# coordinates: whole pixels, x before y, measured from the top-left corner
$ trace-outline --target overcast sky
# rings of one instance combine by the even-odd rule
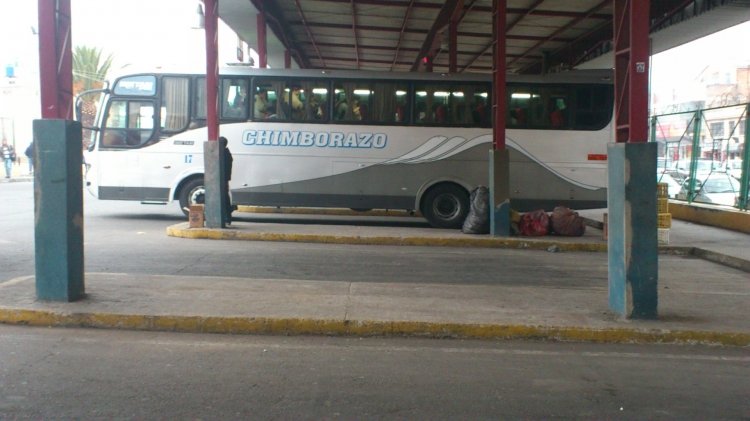
[[[114,67],[118,68],[128,64],[139,66],[182,66],[193,64],[199,69],[205,59],[204,42],[204,31],[195,29],[198,2],[193,0],[71,0],[73,23],[73,44],[100,48],[106,53],[112,53],[115,60]],[[36,0],[0,0],[3,10],[9,10],[8,4],[13,3],[13,13],[0,13],[0,64],[4,65],[17,63],[22,67],[32,54],[36,54],[36,36],[31,29],[37,27]],[[229,62],[235,58],[236,36],[220,31],[221,59]]]

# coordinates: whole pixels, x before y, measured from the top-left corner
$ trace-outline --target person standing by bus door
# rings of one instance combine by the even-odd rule
[[[228,140],[224,137],[219,137],[220,147],[223,152],[225,165],[223,176],[223,180],[225,192],[223,199],[225,212],[224,221],[227,225],[231,225],[233,208],[231,202],[229,186],[229,182],[231,179],[232,166],[233,162],[233,157],[228,147]]]
[[[11,178],[12,166],[16,158],[15,150],[14,150],[13,146],[9,145],[6,138],[2,138],[2,144],[0,147],[0,156],[4,163],[6,175],[5,179],[6,178]]]

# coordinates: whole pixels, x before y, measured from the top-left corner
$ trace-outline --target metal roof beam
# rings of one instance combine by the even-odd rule
[[[354,50],[357,63],[357,69],[361,68],[360,67],[360,55],[358,43],[357,24],[357,15],[355,3],[355,0],[351,0],[352,21],[352,25],[354,45]]]
[[[415,1],[404,0],[400,1],[390,0],[356,0],[357,4],[362,5],[368,5],[392,7],[408,7],[428,9],[439,9],[444,6],[439,3],[430,3]],[[530,15],[541,16],[578,18],[586,14],[579,12],[548,10],[534,10]],[[528,8],[507,8],[507,14],[527,14],[529,10]],[[488,6],[472,6],[471,10],[484,13],[492,13],[492,7]],[[589,16],[589,18],[611,20],[611,14],[602,14],[596,14]],[[320,2],[341,3],[348,3],[352,0],[319,0]]]
[[[390,70],[392,71],[394,66],[395,66],[401,49],[401,45],[408,21],[415,1],[411,0],[408,6],[403,19],[398,40],[394,54],[393,62]]]
[[[411,71],[416,71],[422,58],[428,56],[433,48],[438,32],[444,29],[448,24],[451,17],[455,14],[462,3],[458,0],[446,0],[443,6],[435,20],[424,41],[419,53],[411,67]]]
[[[538,48],[545,43],[556,39],[557,35],[561,33],[570,28],[582,20],[587,18],[589,14],[594,14],[602,8],[610,4],[612,0],[604,0],[587,11],[585,15],[578,18],[572,20],[567,24],[559,28],[552,33],[546,40],[542,40],[538,42],[534,45],[528,49],[519,57],[512,59],[508,64],[509,66]]]
[[[285,28],[289,28],[289,24],[284,17],[283,13],[276,2],[272,0],[250,0],[256,10],[263,12],[267,23],[271,30],[282,43],[286,49],[293,53],[297,58],[299,64],[303,67],[310,67],[309,59],[303,50],[297,47],[294,37],[287,33]]]
[[[317,45],[316,45],[314,37],[309,27],[304,13],[299,2],[299,0],[295,0],[296,9],[302,21],[304,27],[309,39],[311,41],[319,59],[322,61],[323,67],[325,67],[325,61],[321,58],[322,56],[320,51]]]
[[[332,29],[350,30],[353,26],[346,24],[342,24],[315,22],[307,22],[308,27],[316,27]],[[362,25],[358,25],[358,30],[365,30],[387,32],[399,32],[402,28],[394,27],[370,26]],[[549,37],[537,36],[515,35],[507,35],[507,39],[533,41],[547,40]],[[475,32],[459,31],[457,36],[466,37],[488,38],[490,35],[484,32]],[[429,30],[417,29],[411,29],[405,28],[404,33],[421,34],[429,34]],[[301,21],[290,21],[289,25],[306,25]],[[564,42],[568,42],[572,40],[571,38],[556,38],[557,41]]]

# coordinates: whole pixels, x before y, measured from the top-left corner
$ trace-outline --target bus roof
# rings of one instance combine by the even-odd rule
[[[331,78],[380,80],[437,81],[474,82],[491,82],[491,74],[463,73],[451,74],[447,73],[407,72],[388,72],[344,70],[296,69],[261,69],[238,65],[222,67],[219,71],[221,76],[259,76],[282,77],[319,78],[326,79]],[[508,74],[506,78],[508,82],[543,83],[547,82],[562,83],[612,83],[612,69],[593,69],[591,70],[578,70],[542,75],[526,75]],[[119,74],[117,78],[140,74],[161,74],[168,75],[186,74],[198,76],[205,74],[194,70],[188,72],[177,70],[159,68],[152,71],[135,71],[131,68],[129,72]]]

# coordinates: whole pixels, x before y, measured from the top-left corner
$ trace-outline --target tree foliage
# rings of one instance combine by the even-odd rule
[[[102,62],[102,51],[96,47],[76,46],[73,52],[73,84],[74,94],[87,90],[101,88],[106,78],[111,66],[113,58],[110,53]]]
[[[73,81],[73,94],[77,95],[84,91],[101,88],[103,86],[112,63],[113,58],[111,54],[106,57],[102,63],[102,51],[94,47],[80,46],[76,46],[73,51],[73,61],[72,65]],[[84,127],[91,126],[95,120],[99,96],[92,95],[82,96],[80,119]],[[84,149],[88,147],[92,134],[90,130],[84,128],[83,133],[83,143]]]

